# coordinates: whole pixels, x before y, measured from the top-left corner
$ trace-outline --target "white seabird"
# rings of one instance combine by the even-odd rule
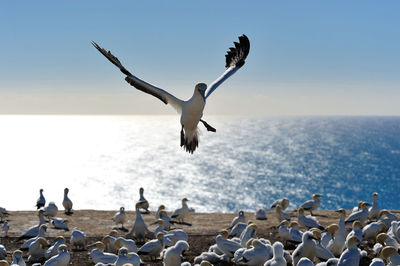
[[[304,257],[300,259],[297,264],[299,266],[314,266],[314,264],[311,260],[306,257]]]
[[[333,258],[335,257],[329,249],[322,245],[321,244],[320,240],[321,240],[322,235],[320,230],[315,228],[310,229],[316,239],[315,253],[317,258],[318,258],[321,260],[325,260],[325,261],[331,258]]]
[[[301,243],[302,242],[303,232],[299,229],[299,225],[297,222],[293,221],[289,223],[289,231],[290,241],[297,243]]]
[[[355,236],[358,238],[359,242],[362,242],[363,239],[362,226],[360,222],[360,221],[357,220],[353,222],[352,227],[352,231],[347,235],[346,240],[347,241],[350,237]]]
[[[387,266],[395,266],[400,265],[400,256],[396,248],[395,248],[391,246],[387,246],[382,249],[382,256],[386,259],[387,263]]]
[[[61,218],[57,218],[57,217],[52,219],[51,223],[54,227],[55,229],[66,230],[64,231],[69,231],[68,224],[68,220]]]
[[[312,212],[312,211],[317,209],[320,205],[320,197],[324,196],[320,194],[313,194],[312,196],[312,200],[309,200],[300,205],[304,210],[306,210],[310,211],[310,214],[313,215]]]
[[[240,236],[240,243],[242,247],[246,247],[247,242],[252,238],[256,239],[257,237],[256,235],[257,225],[253,223],[251,223],[247,225],[247,226],[243,231]]]
[[[194,258],[194,263],[196,264],[200,264],[200,265],[205,261],[209,262],[210,264],[213,263],[217,263],[222,261],[223,260],[223,256],[219,255],[213,252],[202,252],[200,255]]]
[[[165,210],[161,210],[159,214],[160,219],[163,220],[163,229],[166,230],[170,230],[171,222],[172,219],[168,215],[166,211]]]
[[[282,243],[278,241],[274,243],[272,247],[273,247],[273,258],[269,260],[264,263],[264,266],[286,266],[287,264],[287,263],[284,257],[284,247]]]
[[[342,208],[339,209],[335,211],[339,213],[339,220],[337,226],[338,224],[339,229],[338,231],[345,237],[348,235],[346,227],[345,222],[346,211]]]
[[[394,237],[387,235],[389,234],[383,233],[379,233],[376,238],[376,242],[386,246],[392,246],[399,250],[400,247],[400,243],[398,243],[396,239]]]
[[[139,209],[139,204],[136,204],[136,217],[133,225],[131,230],[127,233],[126,237],[129,238],[133,238],[134,236],[136,240],[140,242],[145,242],[146,236],[150,231],[149,231],[145,222],[141,215],[141,213]]]
[[[289,226],[289,222],[287,220],[283,220],[278,226],[278,236],[279,236],[281,241],[285,242],[292,239],[290,237],[290,232],[288,226]]]
[[[116,225],[121,224],[121,229],[125,229],[124,226],[125,221],[126,223],[127,218],[124,207],[120,207],[120,211],[115,214],[112,219],[116,224]]]
[[[134,241],[130,239],[126,239],[122,237],[118,237],[115,241],[114,243],[114,247],[117,251],[118,250],[123,247],[127,249],[129,253],[132,252],[137,252],[138,250],[137,246],[136,245],[135,241]]]
[[[379,215],[380,210],[378,204],[377,200],[378,198],[378,193],[376,192],[375,191],[372,195],[372,205],[368,210],[368,218],[371,219],[377,220]]]
[[[345,248],[345,244],[346,238],[339,230],[339,226],[335,224],[332,224],[327,227],[327,231],[332,235],[332,238],[328,243],[326,247],[336,256],[339,257]]]
[[[165,207],[162,203],[161,206],[160,204],[155,214],[155,219],[157,219],[155,220],[160,219],[160,213],[161,211],[165,211]]]
[[[374,258],[369,265],[370,266],[385,266],[385,264],[382,259],[378,258]]]
[[[54,202],[53,201],[49,203],[44,209],[44,215],[49,218],[55,217],[57,215],[58,209],[58,208]]]
[[[22,256],[23,254],[24,253],[20,250],[15,250],[13,253],[12,257],[13,259],[11,263],[12,266],[26,266],[26,264]]]
[[[330,258],[330,259],[324,262],[320,262],[315,265],[317,266],[337,266],[339,259],[337,258]]]
[[[187,214],[188,213],[190,212],[189,208],[187,204],[187,201],[190,201],[186,198],[183,198],[182,201],[182,207],[175,210],[171,216],[171,218],[176,219],[181,223],[184,222],[184,219]]]
[[[358,244],[360,243],[359,239],[355,236],[352,236],[346,240],[346,245],[347,249],[341,254],[338,264],[340,266],[357,266],[359,265],[361,254],[360,256],[360,251],[358,248]]]
[[[311,232],[308,231],[303,234],[302,239],[302,243],[297,246],[292,255],[293,263],[294,266],[296,266],[301,258],[306,257],[312,261],[314,260],[315,256],[316,243],[314,241],[315,238]]]
[[[56,237],[54,244],[45,251],[45,258],[48,259],[58,254],[58,247],[63,244],[66,244],[65,238],[63,236],[60,236]]]
[[[31,244],[39,238],[41,237],[45,238],[45,234],[47,230],[47,225],[43,224],[42,224],[39,229],[39,230],[38,234],[34,237],[29,239],[24,242],[20,249],[23,250],[27,250]]]
[[[43,266],[65,266],[69,265],[70,258],[70,254],[67,249],[67,247],[65,244],[61,244],[58,248],[58,254],[52,257],[48,260],[45,262]]]
[[[281,206],[279,205],[278,204],[275,208],[275,213],[277,218],[279,222],[282,222],[284,220],[290,221],[291,219],[290,215],[282,210]]]
[[[239,243],[232,240],[228,239],[228,231],[224,230],[222,230],[220,234],[216,236],[216,244],[217,246],[227,257],[229,259],[233,258],[236,251],[242,247]]]
[[[386,226],[387,227],[391,230],[390,227],[392,227],[392,223],[393,221],[398,222],[398,219],[396,215],[387,210],[381,210],[378,217],[378,220],[383,222]],[[399,239],[400,241],[400,238]]]
[[[298,223],[302,226],[308,229],[313,228],[317,228],[323,230],[324,230],[324,227],[320,224],[316,218],[310,215],[305,216],[304,213],[304,209],[301,207],[299,207],[298,210]]]
[[[68,196],[69,190],[70,189],[66,188],[64,190],[64,196],[62,204],[65,210],[65,214],[70,215],[73,213],[72,210],[72,208],[73,204],[71,200]]]
[[[95,48],[101,52],[108,60],[119,68],[124,75],[128,76],[124,79],[137,89],[156,97],[166,104],[171,104],[181,115],[180,121],[182,126],[181,133],[181,140],[180,144],[187,152],[192,153],[195,151],[198,146],[199,139],[197,126],[199,122],[202,122],[209,132],[210,131],[215,132],[216,130],[205,122],[202,118],[203,112],[208,96],[220,85],[228,78],[244,65],[247,56],[250,48],[250,43],[248,39],[245,35],[239,36],[239,43],[235,42],[235,48],[230,48],[226,56],[226,71],[207,88],[206,83],[198,83],[195,87],[194,94],[189,100],[185,101],[181,100],[164,90],[156,87],[142,80],[131,74],[112,53],[102,48],[94,42],[92,42]]]
[[[361,209],[350,214],[345,220],[345,224],[350,224],[357,220],[360,221],[361,225],[364,225],[368,218],[368,215],[367,202],[362,202],[360,207]]]
[[[151,259],[155,259],[159,257],[161,252],[165,247],[164,236],[161,232],[156,235],[156,239],[148,241],[139,249],[137,254],[140,255],[146,255],[150,256]]]
[[[70,240],[70,244],[71,244],[73,248],[84,250],[86,246],[86,235],[83,231],[77,230],[79,229],[74,228],[71,234]]]
[[[240,237],[240,236],[243,231],[247,226],[247,224],[246,223],[238,222],[240,223],[236,223],[231,230],[231,231],[229,235],[229,237]]]
[[[21,239],[35,237],[39,233],[39,229],[41,225],[46,223],[46,221],[44,217],[44,212],[41,208],[38,212],[39,222],[38,224],[31,227],[20,236],[17,240],[18,241]]]
[[[92,260],[95,264],[100,262],[103,263],[108,263],[113,264],[117,260],[118,256],[112,253],[110,253],[104,252],[105,246],[103,242],[99,241],[95,243],[96,248],[95,248],[90,252],[90,256]]]
[[[43,189],[40,189],[40,191],[39,189],[40,195],[36,202],[36,205],[37,209],[41,209],[40,208],[45,206],[46,201],[44,196],[43,193]]]
[[[139,209],[143,209],[147,212],[144,213],[149,213],[148,207],[149,209],[149,204],[147,200],[145,198],[143,194],[144,193],[144,189],[141,187],[139,190],[140,197],[138,202],[136,203],[139,204]]]
[[[255,216],[256,220],[267,220],[267,218],[266,211],[264,209],[260,208],[255,212]]]
[[[282,198],[277,200],[271,204],[270,209],[272,209],[276,208],[277,205],[280,205],[281,209],[282,210],[286,210],[286,209],[289,205],[290,202],[289,201],[287,198]]]
[[[29,247],[28,252],[29,255],[28,260],[29,263],[34,263],[43,261],[45,258],[45,248],[46,248],[48,244],[45,238],[41,237],[40,237],[34,240]]]
[[[237,223],[246,223],[246,218],[243,210],[239,210],[238,214],[239,215],[233,218],[230,226],[229,229],[233,228]]]
[[[375,241],[378,234],[382,232],[387,230],[387,229],[384,223],[380,221],[376,222],[373,222],[368,224],[362,229],[363,239],[364,240],[371,241]]]
[[[182,253],[185,251],[189,250],[189,245],[186,241],[182,240],[179,240],[174,246],[167,248],[163,256],[163,265],[166,266],[180,266],[182,262]]]
[[[267,244],[263,244],[260,240],[256,239],[255,238],[252,242],[253,247],[244,251],[242,257],[236,262],[240,265],[242,264],[255,266],[259,265],[263,265],[266,261],[273,257],[273,249],[271,245]]]
[[[168,232],[168,233],[164,235],[165,240],[167,240],[170,242],[169,246],[174,245],[177,241],[182,240],[186,241],[188,240],[188,236],[186,232],[184,230],[180,229],[175,229]]]
[[[130,253],[127,252],[129,251],[125,248],[123,247],[119,249],[118,253],[118,257],[114,264],[112,265],[119,266],[129,265],[136,266],[140,266],[141,264],[141,260],[139,256],[135,253],[134,252]]]

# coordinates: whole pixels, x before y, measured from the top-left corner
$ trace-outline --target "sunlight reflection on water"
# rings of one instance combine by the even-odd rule
[[[308,199],[313,192],[325,194],[320,208],[331,209],[339,207],[350,208],[360,200],[369,200],[372,192],[381,192],[380,203],[384,208],[399,208],[392,199],[399,199],[398,194],[400,187],[400,118],[381,117],[360,118],[324,117],[257,118],[213,116],[207,117],[208,122],[217,128],[217,133],[210,133],[203,129],[199,147],[194,155],[187,154],[179,146],[179,118],[175,116],[0,116],[2,128],[0,143],[1,176],[5,187],[0,196],[0,206],[10,209],[32,209],[38,196],[38,189],[43,188],[47,201],[54,201],[61,207],[64,186],[69,188],[75,209],[116,209],[123,205],[128,209],[133,209],[138,197],[138,187],[145,187],[145,195],[154,211],[160,203],[166,205],[169,210],[179,207],[181,198],[186,197],[190,199],[190,205],[198,211],[231,212],[240,209],[251,210],[267,206],[275,199],[285,196],[291,200],[291,208]]]

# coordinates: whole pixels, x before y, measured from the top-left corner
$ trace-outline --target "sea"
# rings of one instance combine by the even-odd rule
[[[118,210],[121,206],[132,211],[139,196],[139,188],[143,186],[145,198],[149,201],[151,210],[156,210],[160,204],[164,204],[168,211],[180,207],[182,198],[189,198],[188,205],[197,212],[235,212],[239,210],[254,211],[259,208],[268,209],[271,203],[277,199],[285,197],[290,200],[289,209],[294,209],[305,201],[311,199],[313,192],[322,194],[320,209],[352,208],[361,200],[371,202],[371,193],[379,192],[379,208],[400,209],[400,117],[295,116],[287,117],[207,116],[207,122],[217,129],[216,133],[206,131],[203,126],[199,125],[202,132],[198,149],[191,155],[180,147],[180,125],[178,116],[22,115],[1,115],[0,120],[0,206],[12,210],[33,210],[42,187],[47,202],[54,201],[62,210],[63,189],[68,186],[74,209]]]

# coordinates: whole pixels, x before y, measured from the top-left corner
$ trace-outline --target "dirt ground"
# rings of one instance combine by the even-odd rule
[[[185,260],[193,263],[193,259],[203,251],[207,251],[209,246],[215,243],[215,238],[219,230],[227,228],[236,214],[204,213],[190,213],[187,222],[192,224],[192,226],[182,225],[175,225],[175,228],[180,228],[188,232],[190,249],[184,256]],[[61,235],[65,237],[68,244],[71,234],[71,229],[76,228],[85,232],[88,237],[88,244],[93,243],[99,240],[117,226],[113,223],[112,218],[116,211],[77,210],[70,216],[65,215],[63,212],[59,211],[57,216],[68,219],[70,231],[56,230],[50,224],[47,233],[47,239],[49,243],[53,242],[55,237]],[[2,235],[0,243],[6,247],[8,255],[7,259],[10,263],[12,252],[20,247],[25,240],[17,241],[17,237],[28,228],[38,223],[37,211],[19,211],[17,212],[10,212],[8,219],[10,227],[9,236],[7,239]],[[256,220],[253,213],[246,213],[247,220],[251,220],[257,224],[257,236],[269,239],[272,243],[278,240],[277,229],[278,221],[273,213],[268,213],[268,220]],[[69,248],[71,255],[71,265],[94,265],[89,256],[89,250],[81,251],[71,250],[70,246]],[[333,211],[322,211],[314,211],[314,213],[323,226],[338,222],[338,214]],[[371,253],[372,246],[366,243],[362,243],[362,248],[368,251],[368,257],[363,258],[360,265],[368,265],[373,257]],[[132,225],[135,218],[135,212],[127,210],[128,220],[126,226],[129,230]],[[154,213],[142,215],[148,225],[155,220]],[[151,261],[145,257],[141,259],[148,265],[162,265],[161,261]],[[284,248],[292,251],[295,246],[287,246]],[[294,217],[296,217],[296,212],[288,212]],[[155,225],[149,226],[149,228],[154,229]],[[231,265],[226,263],[221,265]]]

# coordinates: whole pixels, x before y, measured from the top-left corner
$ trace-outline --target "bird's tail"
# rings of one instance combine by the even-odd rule
[[[195,130],[187,130],[181,131],[181,142],[180,146],[182,147],[183,146],[185,151],[186,151],[192,154],[196,149],[198,147],[199,141],[199,131],[197,127]]]

